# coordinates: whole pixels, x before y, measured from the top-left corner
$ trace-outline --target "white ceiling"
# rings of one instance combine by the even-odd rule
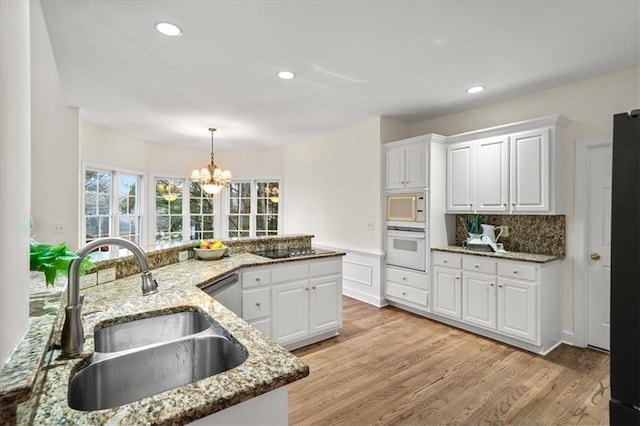
[[[278,147],[312,138],[380,114],[411,122],[437,117],[640,64],[640,1],[217,1],[209,0],[137,1],[41,0],[44,14],[67,105],[80,108],[83,119],[151,141],[209,147],[209,126],[217,127],[216,150]],[[182,37],[171,38],[155,32],[154,23],[169,20],[183,29]],[[297,78],[287,81],[278,79],[275,73],[284,69],[296,72]],[[465,88],[480,84],[488,89],[477,95],[465,94]]]

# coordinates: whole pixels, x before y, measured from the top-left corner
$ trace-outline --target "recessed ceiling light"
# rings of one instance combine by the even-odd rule
[[[282,71],[277,74],[279,78],[287,80],[289,79],[293,79],[295,76],[296,75],[292,72],[288,71]]]
[[[157,23],[156,24],[156,29],[161,33],[168,36],[178,36],[182,35],[182,31],[181,28],[174,24],[167,22],[159,22]]]
[[[483,91],[486,88],[483,86],[473,86],[475,87],[471,87],[466,90],[467,93],[472,94],[478,93]]]

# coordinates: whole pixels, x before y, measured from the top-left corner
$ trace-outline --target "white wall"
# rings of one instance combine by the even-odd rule
[[[566,219],[567,227],[567,254],[564,264],[563,323],[566,334],[570,336],[574,329],[573,306],[573,290],[574,286],[572,273],[575,254],[573,220],[574,208],[574,179],[575,141],[579,138],[604,135],[610,135],[612,131],[612,115],[618,113],[640,108],[640,68],[632,68],[525,96],[459,113],[417,123],[412,126],[412,134],[438,133],[444,135],[450,135],[553,114],[561,114],[570,120],[567,131],[565,155],[566,159],[565,175],[567,203]]]
[[[4,365],[26,328],[29,314],[28,296],[29,268],[28,252],[29,228],[30,166],[29,162],[30,142],[30,64],[29,1],[2,1],[0,5],[0,39],[3,43],[0,52],[0,268],[0,365]]]
[[[32,86],[31,99],[32,120],[31,125],[31,175],[33,184],[31,190],[31,212],[34,222],[33,235],[39,241],[51,244],[56,244],[66,241],[72,249],[77,248],[79,225],[79,204],[78,200],[79,180],[79,165],[78,144],[79,136],[78,109],[66,107],[47,31],[39,2],[31,2],[31,82]],[[54,224],[62,225],[65,230],[61,233],[53,233]]]
[[[316,244],[368,252],[379,252],[381,245],[380,229],[381,223],[381,174],[382,166],[380,140],[380,118],[376,117],[366,121],[338,131],[284,148],[284,174],[285,198],[283,202],[285,233],[314,233]],[[367,222],[374,222],[373,230],[368,229]]]

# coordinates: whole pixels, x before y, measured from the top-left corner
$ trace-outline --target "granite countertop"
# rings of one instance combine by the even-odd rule
[[[219,411],[305,377],[309,374],[308,366],[285,349],[275,343],[199,289],[199,285],[244,267],[340,256],[344,254],[336,252],[300,258],[274,260],[248,253],[240,253],[214,261],[190,260],[165,266],[152,271],[159,285],[159,293],[142,297],[139,274],[119,279],[112,282],[84,289],[83,322],[86,339],[82,356],[71,360],[59,359],[59,349],[47,351],[35,378],[29,376],[28,370],[43,357],[42,353],[54,325],[53,340],[59,336],[64,314],[65,300],[60,300],[60,287],[50,291],[50,299],[57,301],[59,310],[56,317],[48,308],[48,314],[43,316],[48,326],[35,327],[32,339],[24,339],[13,354],[33,353],[21,370],[18,362],[12,369],[13,375],[6,373],[3,367],[3,377],[9,377],[2,386],[3,406],[13,397],[17,403],[24,400],[25,379],[31,385],[29,400],[18,405],[17,422],[23,424],[69,423],[74,424],[183,424]],[[73,410],[67,405],[67,389],[70,375],[89,362],[93,353],[93,331],[95,327],[125,320],[142,318],[187,309],[201,310],[227,330],[229,334],[247,349],[249,357],[242,365],[226,372],[116,408],[89,412]],[[22,379],[22,388],[17,384]]]
[[[550,255],[536,254],[513,252],[506,252],[500,253],[469,250],[459,246],[447,246],[445,247],[432,248],[433,251],[440,251],[464,254],[481,256],[512,260],[516,260],[537,263],[546,263],[562,259],[562,257]]]

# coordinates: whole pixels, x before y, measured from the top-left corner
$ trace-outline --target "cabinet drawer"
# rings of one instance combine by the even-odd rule
[[[246,321],[250,321],[259,318],[265,317],[271,315],[271,303],[270,294],[271,296],[270,288],[266,287],[264,288],[260,288],[243,291],[242,309],[243,317]]]
[[[242,277],[242,287],[245,288],[256,287],[254,286],[269,284],[271,280],[270,270],[266,269],[260,270],[250,270],[243,272]]]
[[[388,282],[390,281],[423,289],[428,290],[429,286],[428,275],[420,274],[409,271],[386,267],[386,278]]]
[[[296,264],[285,266],[277,267],[273,267],[271,275],[272,283],[275,283],[305,279],[308,277],[309,269],[308,271],[309,266],[307,262],[296,262]]]
[[[427,307],[428,305],[428,292],[424,290],[395,283],[396,282],[386,282],[386,294],[390,296]]]
[[[330,261],[317,261],[310,264],[310,276],[315,277],[315,276],[332,275],[336,275],[341,274],[342,270],[342,260],[332,260]]]
[[[463,256],[463,269],[470,271],[475,271],[490,274],[496,274],[496,263],[497,263],[494,259],[486,258],[479,256]]]
[[[533,281],[537,280],[537,267],[533,265],[524,263],[510,262],[502,262],[502,261],[498,263],[498,276],[514,278]]]
[[[454,253],[446,252],[435,251],[433,254],[433,258],[434,266],[444,266],[454,268],[458,268],[458,269],[462,267],[462,255]]]

